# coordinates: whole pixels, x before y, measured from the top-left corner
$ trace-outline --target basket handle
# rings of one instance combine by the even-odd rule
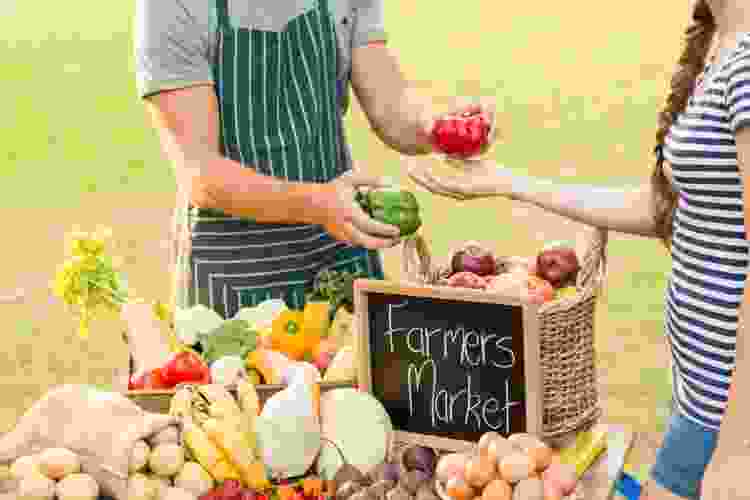
[[[585,292],[593,290],[601,285],[607,273],[607,253],[608,233],[607,229],[595,227],[593,233],[586,248],[586,251],[582,258],[581,267],[576,282],[577,287]]]
[[[402,251],[402,271],[407,281],[417,283],[427,283],[431,284],[435,281],[434,277],[438,272],[432,268],[432,257],[426,242],[421,234],[415,234],[403,242]]]

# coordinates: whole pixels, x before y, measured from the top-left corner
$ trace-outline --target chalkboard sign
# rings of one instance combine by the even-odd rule
[[[426,286],[413,286],[385,281],[357,280],[355,284],[355,306],[358,334],[359,371],[358,380],[363,389],[374,395],[384,406],[393,422],[396,440],[450,450],[462,450],[474,443],[486,432],[493,431],[505,436],[518,432],[540,433],[541,427],[541,379],[537,317],[537,306],[522,303],[517,299],[479,290]]]

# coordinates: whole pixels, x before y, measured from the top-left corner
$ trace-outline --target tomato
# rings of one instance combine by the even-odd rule
[[[210,383],[210,371],[207,365],[200,356],[193,352],[189,351],[183,351],[172,355],[163,368],[164,380],[171,388],[181,383],[190,383],[205,384]]]
[[[157,368],[152,370],[149,370],[132,375],[129,381],[128,390],[155,390],[168,389],[170,388],[169,384],[165,381],[163,373],[161,369]]]

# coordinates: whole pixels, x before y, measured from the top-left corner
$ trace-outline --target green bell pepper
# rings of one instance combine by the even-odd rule
[[[364,192],[358,191],[356,201],[368,215],[378,221],[396,226],[400,229],[401,236],[409,236],[414,234],[422,224],[419,213],[418,203],[413,193],[395,188],[377,188]]]

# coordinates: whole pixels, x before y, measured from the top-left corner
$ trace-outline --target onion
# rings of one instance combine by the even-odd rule
[[[486,276],[496,274],[496,263],[494,255],[488,250],[476,242],[471,241],[466,243],[463,247],[453,253],[451,257],[451,269],[453,273],[464,272],[471,272],[480,276]]]
[[[420,446],[411,446],[404,454],[404,464],[408,470],[418,469],[432,476],[434,472],[436,459],[435,453],[432,449]]]

